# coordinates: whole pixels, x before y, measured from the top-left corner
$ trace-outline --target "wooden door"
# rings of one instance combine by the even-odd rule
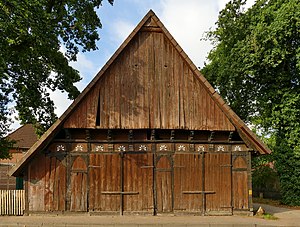
[[[174,211],[179,212],[184,212],[201,214],[203,210],[203,206],[202,203],[203,199],[202,194],[203,188],[202,190],[203,185],[202,168],[202,154],[175,154],[174,159]]]
[[[66,172],[67,174],[65,163],[63,160],[65,156],[61,156],[57,155],[57,156],[53,155],[46,158],[46,162],[45,169],[46,167],[45,184],[45,211],[65,211],[66,203],[65,205],[66,197]]]
[[[80,156],[78,156],[74,161],[71,168],[70,185],[70,211],[87,211],[87,166],[85,160]]]
[[[248,187],[249,189],[248,182],[248,171],[247,156],[246,154],[244,155],[234,156],[233,161],[233,206],[234,210],[240,210],[238,211],[244,210],[248,210],[249,208],[249,198]]]
[[[120,170],[120,154],[91,154],[90,157],[89,180],[90,181],[89,202],[89,211],[100,212],[118,212],[120,209],[120,193],[121,189],[120,182],[121,177]]]
[[[232,198],[231,193],[232,188],[231,183],[231,153],[205,153],[205,183],[204,181],[205,187],[205,213],[210,214],[218,213],[231,214],[232,212],[232,207],[231,202]]]
[[[132,213],[132,212],[147,213],[153,213],[154,206],[153,203],[153,156],[154,155],[140,152],[135,153],[125,153],[123,159],[123,172],[122,174],[123,178],[122,182],[123,182],[122,194],[123,198],[123,204],[122,211]]]
[[[156,186],[155,184],[156,190],[156,212],[159,213],[165,213],[172,212],[173,210],[173,192],[172,188],[173,186],[171,157],[166,155],[162,155],[157,157],[156,162],[156,167],[155,171],[156,173],[156,180],[155,178]]]

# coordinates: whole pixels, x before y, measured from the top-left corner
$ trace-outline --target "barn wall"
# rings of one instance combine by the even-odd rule
[[[67,140],[57,139],[34,159],[29,165],[26,186],[28,198],[27,212],[87,212],[103,214],[113,213],[118,214],[145,213],[149,214],[172,213],[191,213],[200,215],[223,214],[231,214],[235,211],[242,211],[249,212],[251,208],[251,202],[249,198],[249,180],[248,175],[249,171],[248,148],[240,141],[234,142],[199,140],[189,141],[180,139],[171,141],[166,139],[168,134],[162,131],[159,136],[160,140],[151,141],[152,137],[148,140],[147,133],[138,130],[139,135],[134,134],[136,138],[144,138],[144,140],[129,140],[135,137],[127,129],[124,134],[121,129],[115,136],[116,140],[93,140],[96,136],[100,138],[105,136],[98,136],[104,131],[90,133],[89,140],[79,139],[80,133]],[[188,134],[180,131],[176,137],[181,138]]]
[[[70,128],[146,128],[175,129],[179,128],[186,129],[209,130],[234,130],[234,127],[229,120],[213,100],[204,85],[199,80],[193,71],[190,66],[165,35],[160,32],[152,32],[140,31],[134,37],[126,46],[121,53],[104,73],[101,78],[89,91],[81,102],[68,118],[63,127]]]

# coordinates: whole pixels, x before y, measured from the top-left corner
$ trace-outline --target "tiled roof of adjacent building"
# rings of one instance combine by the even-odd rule
[[[26,124],[17,129],[15,131],[8,135],[8,139],[9,138],[16,141],[16,144],[13,146],[16,147],[21,148],[25,148],[29,149],[38,139],[38,137],[35,133],[35,130],[32,124]]]

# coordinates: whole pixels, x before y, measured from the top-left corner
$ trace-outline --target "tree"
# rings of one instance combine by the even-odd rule
[[[0,123],[1,127],[0,140],[0,146],[6,147],[4,136],[7,132],[9,125],[9,105],[15,104],[21,123],[33,123],[40,134],[44,131],[55,121],[54,104],[49,95],[49,91],[60,90],[63,92],[67,92],[70,99],[76,98],[80,91],[73,84],[81,79],[79,73],[69,65],[69,61],[75,61],[79,50],[88,51],[97,49],[96,42],[99,38],[97,29],[102,27],[99,18],[94,10],[100,6],[103,0],[0,0],[0,90]],[[63,45],[67,49],[64,55],[60,50]],[[113,0],[108,0],[109,4],[113,4]],[[0,153],[0,157],[5,155]]]
[[[300,2],[296,0],[258,0],[249,10],[244,10],[245,0],[233,0],[226,5],[225,9],[220,12],[216,29],[209,32],[207,36],[214,44],[214,48],[208,55],[209,63],[205,65],[202,72],[240,116],[245,121],[253,124],[268,136],[274,137],[274,146],[272,147],[281,184],[283,200],[286,204],[300,205],[300,164],[299,160],[300,150],[300,126],[299,122],[300,112]]]

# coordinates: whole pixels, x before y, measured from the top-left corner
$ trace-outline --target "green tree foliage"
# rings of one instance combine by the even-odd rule
[[[97,29],[101,27],[100,19],[94,10],[100,6],[103,0],[0,0],[0,101],[0,126],[1,124],[0,142],[5,143],[3,137],[7,131],[9,124],[9,120],[8,107],[10,103],[14,103],[20,119],[22,123],[32,123],[37,127],[37,131],[41,133],[46,129],[55,121],[54,104],[49,95],[49,91],[59,90],[63,92],[67,92],[70,99],[76,98],[80,91],[73,84],[81,79],[78,72],[69,65],[69,61],[75,61],[79,51],[88,51],[97,49],[96,42],[99,38]],[[64,55],[60,50],[63,44],[67,52]],[[112,4],[113,0],[107,0]]]
[[[250,122],[273,137],[275,141],[273,149],[282,190],[283,203],[300,205],[300,176],[299,172],[300,136],[300,49],[300,0],[258,0],[249,10],[244,10],[245,0],[233,0],[226,5],[225,9],[220,12],[216,29],[209,32],[207,37],[216,45],[208,55],[209,62],[202,71],[207,78],[218,90],[231,106],[245,121]]]

